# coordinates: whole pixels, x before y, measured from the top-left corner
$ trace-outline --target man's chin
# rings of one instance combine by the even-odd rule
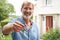
[[[25,17],[23,18],[30,19],[30,16],[22,16]]]

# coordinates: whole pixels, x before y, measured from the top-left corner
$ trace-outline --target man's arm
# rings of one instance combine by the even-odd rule
[[[3,31],[2,29],[3,34],[8,34],[12,32],[13,31],[19,32],[19,31],[24,29],[24,26],[21,22],[17,21],[11,24],[8,24],[4,26],[3,27]]]

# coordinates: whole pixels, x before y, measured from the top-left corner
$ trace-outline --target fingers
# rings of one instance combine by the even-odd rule
[[[24,25],[21,23],[17,21],[18,22],[13,23],[14,28],[13,26],[14,31],[17,31],[18,32],[24,28]]]
[[[15,27],[13,27],[14,31],[19,32],[21,30],[19,30]]]
[[[22,28],[14,27],[14,31],[19,32],[21,29]]]
[[[24,27],[16,23],[12,24],[16,27],[21,27],[19,28]]]
[[[22,23],[18,21],[14,22],[24,27],[24,23],[23,25]]]

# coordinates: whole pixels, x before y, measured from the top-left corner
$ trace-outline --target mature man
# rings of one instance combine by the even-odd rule
[[[32,14],[34,9],[34,5],[30,2],[24,2],[22,5],[21,9],[22,15],[23,16],[12,20],[6,25],[3,27],[3,34],[7,34],[11,33],[12,35],[12,40],[40,40],[40,37],[37,26],[30,18]]]

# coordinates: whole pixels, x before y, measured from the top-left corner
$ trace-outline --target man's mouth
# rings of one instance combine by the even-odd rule
[[[31,15],[29,14],[23,14],[23,16],[27,19],[31,17]]]
[[[29,15],[23,14],[24,17],[27,18],[29,17]]]

